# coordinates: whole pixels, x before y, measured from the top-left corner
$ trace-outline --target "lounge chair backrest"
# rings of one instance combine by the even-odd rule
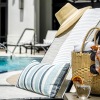
[[[71,66],[71,53],[74,49],[74,45],[79,44],[81,44],[82,43],[84,38],[90,28],[91,29],[92,27],[99,26],[100,28],[100,22],[98,25],[98,23],[100,19],[100,13],[97,11],[100,11],[100,9],[96,10],[92,9],[90,9],[86,11],[82,17],[75,26],[70,33],[70,34],[62,45],[61,48],[60,48],[58,53],[53,62],[53,64],[55,64],[59,62],[60,63],[70,63]],[[66,87],[68,87],[68,83],[70,83],[67,81],[71,80],[72,76],[72,68],[70,68],[68,75],[65,77],[61,87],[59,91],[58,92],[58,96],[60,95],[61,97],[61,92],[63,95],[66,90]]]
[[[25,43],[29,43],[34,41],[34,29],[27,28],[23,32],[19,38],[19,32],[18,35],[12,34],[10,35],[9,33],[7,37],[7,44],[11,44],[12,45],[13,44],[13,45],[17,45],[18,41],[19,41],[19,44],[23,44],[24,43],[25,44]],[[20,41],[19,40],[20,40]]]
[[[34,30],[32,29],[25,29],[22,37],[19,43],[20,44],[27,44],[34,43]]]
[[[56,37],[48,50],[44,56],[41,62],[42,63],[46,63],[51,64],[54,60],[61,46],[68,36],[70,32],[69,30],[68,33],[63,35],[64,36]]]
[[[43,42],[46,43],[47,43],[51,44],[53,41],[57,32],[57,30],[48,30],[45,38]]]
[[[58,53],[53,63],[54,64],[58,62],[62,62],[65,63],[63,62],[67,63],[65,62],[71,63],[71,53],[74,49],[75,44],[76,45],[78,45],[82,44],[83,40],[85,36],[89,30],[90,29],[93,27],[95,27],[100,20],[99,16],[100,17],[98,14],[98,11],[97,11],[93,9],[88,9],[90,10],[87,10],[75,26],[71,32],[69,36],[63,44]],[[94,10],[94,15],[93,13]]]

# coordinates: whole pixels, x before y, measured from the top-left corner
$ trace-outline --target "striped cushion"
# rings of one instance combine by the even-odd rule
[[[60,63],[55,65],[52,65],[44,63],[39,63],[35,61],[36,62],[32,63],[25,68],[21,74],[17,83],[17,87],[31,91],[41,94],[51,97],[55,97],[56,94],[59,89],[65,75],[66,74],[69,67],[69,64],[64,64]]]

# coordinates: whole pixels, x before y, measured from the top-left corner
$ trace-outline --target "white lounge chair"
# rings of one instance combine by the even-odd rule
[[[24,30],[19,39],[16,38],[16,36],[12,36],[8,35],[7,39],[7,43],[3,43],[7,46],[8,49],[9,46],[13,46],[14,48],[12,51],[13,54],[17,46],[18,48],[19,46],[19,51],[21,54],[21,47],[24,45],[29,45],[29,46],[34,44],[34,36],[35,32],[34,34],[34,29],[27,28],[25,29]],[[16,41],[16,42],[15,43],[15,41]]]
[[[36,43],[34,46],[39,49],[37,50],[40,51],[38,50],[42,48],[45,52],[46,52],[55,38],[55,36],[57,32],[57,30],[48,30],[46,36],[44,40],[43,38],[43,43]]]

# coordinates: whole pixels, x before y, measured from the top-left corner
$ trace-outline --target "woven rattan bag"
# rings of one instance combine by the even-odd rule
[[[95,75],[90,72],[90,66],[96,62],[94,60],[93,62],[90,58],[91,53],[89,52],[83,52],[84,45],[87,38],[90,32],[94,30],[95,29],[96,30],[94,36],[94,40],[96,45],[96,36],[98,32],[99,30],[100,32],[100,28],[95,27],[95,28],[90,29],[86,35],[86,37],[85,37],[82,45],[81,50],[82,51],[78,52],[73,51],[72,54],[72,75],[73,77],[78,76],[82,77],[82,78],[84,82],[84,84],[90,85],[91,87],[91,94],[93,94],[100,95],[100,75]]]

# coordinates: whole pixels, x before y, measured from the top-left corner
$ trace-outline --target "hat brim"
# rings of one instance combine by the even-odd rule
[[[88,9],[93,8],[90,6],[86,7],[85,7],[81,9],[79,9],[75,12],[68,18],[64,21],[58,30],[56,34],[56,37],[63,33],[64,32],[68,29],[80,19],[84,12]]]

